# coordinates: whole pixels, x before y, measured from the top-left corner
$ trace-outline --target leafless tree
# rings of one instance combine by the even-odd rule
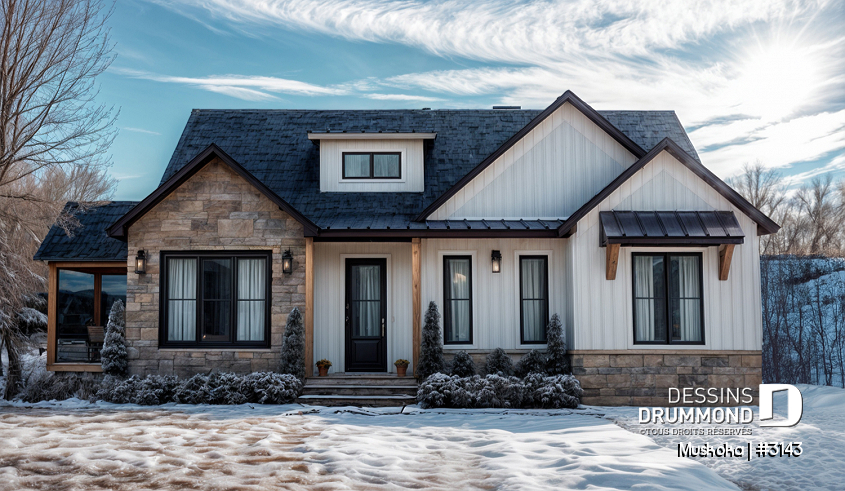
[[[18,389],[19,365],[17,348],[24,340],[15,326],[14,315],[30,296],[43,289],[45,282],[43,266],[30,260],[51,223],[56,222],[68,229],[72,229],[73,217],[59,216],[65,199],[101,199],[113,193],[114,182],[105,174],[110,160],[106,152],[116,135],[114,110],[96,102],[97,92],[96,77],[106,70],[114,58],[106,24],[111,12],[97,0],[4,0],[0,5],[0,150],[0,344],[6,350],[9,361],[5,397],[11,397]]]

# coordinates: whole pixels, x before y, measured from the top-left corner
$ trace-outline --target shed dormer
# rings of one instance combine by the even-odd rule
[[[320,192],[424,192],[424,168],[423,145],[425,140],[431,140],[436,137],[436,133],[358,133],[336,132],[312,132],[307,136],[311,141],[320,144]]]

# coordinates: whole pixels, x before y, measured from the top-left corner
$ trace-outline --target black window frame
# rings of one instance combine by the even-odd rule
[[[443,299],[444,303],[443,326],[443,341],[444,345],[472,345],[474,342],[474,322],[473,307],[474,303],[473,278],[473,257],[470,255],[443,255]],[[455,299],[463,301],[468,300],[470,305],[469,314],[469,341],[448,341],[446,336],[447,330],[451,328],[451,304],[453,299],[450,296],[450,278],[448,274],[448,264],[449,260],[468,260],[469,264],[469,275],[468,279],[469,285],[469,299]]]
[[[633,339],[635,345],[706,345],[705,328],[703,274],[703,254],[699,252],[673,252],[631,252],[632,317]],[[672,299],[669,286],[670,257],[699,257],[699,288],[700,296],[699,300],[701,341],[672,341],[672,330],[669,306]],[[636,316],[636,286],[635,265],[634,257],[649,257],[660,256],[664,257],[664,286],[665,296],[663,300],[666,323],[666,339],[658,341],[637,341]],[[639,297],[643,299],[652,297]]]
[[[549,321],[550,313],[549,272],[549,264],[548,255],[519,255],[519,301],[520,323],[520,344],[527,345],[544,345],[548,343],[547,329]],[[541,300],[539,299],[528,299],[524,298],[522,273],[523,275],[523,259],[543,259],[545,268],[544,286],[545,294],[545,311],[546,325],[545,340],[541,341],[526,341],[524,327],[524,300]]]
[[[161,251],[160,256],[160,278],[159,295],[160,299],[159,334],[159,348],[200,348],[204,349],[225,348],[270,348],[272,291],[272,251],[239,250],[237,251]],[[170,341],[167,336],[168,300],[168,262],[170,258],[187,259],[195,259],[197,263],[196,320],[196,335],[194,341]],[[228,259],[232,261],[230,325],[229,341],[202,341],[203,312],[202,259]],[[266,263],[265,300],[265,328],[263,341],[237,341],[237,313],[238,293],[237,289],[238,273],[238,259],[255,259],[264,258]]]
[[[357,180],[398,180],[402,179],[402,152],[353,152],[342,152],[342,158],[341,162],[342,170],[342,179]],[[395,177],[374,177],[374,155],[394,155],[398,156],[399,162],[399,175]],[[369,176],[347,176],[346,170],[345,159],[346,155],[369,155]]]

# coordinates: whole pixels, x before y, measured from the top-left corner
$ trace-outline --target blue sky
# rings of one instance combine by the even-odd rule
[[[744,163],[757,160],[781,170],[792,187],[821,172],[845,176],[845,10],[841,1],[759,0],[702,2],[581,0],[564,2],[446,1],[331,0],[120,0],[110,21],[118,58],[101,78],[100,101],[120,109],[111,173],[120,181],[115,199],[140,200],[156,187],[192,108],[488,108],[495,103],[542,109],[568,88],[597,109],[675,109],[705,164],[723,178],[736,173]]]

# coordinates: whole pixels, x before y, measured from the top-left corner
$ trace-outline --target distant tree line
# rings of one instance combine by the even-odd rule
[[[793,191],[788,191],[781,174],[758,163],[744,166],[742,174],[728,181],[739,193],[782,226],[778,234],[762,236],[760,240],[763,337],[763,378],[765,382],[798,383],[845,386],[845,258],[845,181],[835,181],[830,174],[813,177],[808,183]]]

